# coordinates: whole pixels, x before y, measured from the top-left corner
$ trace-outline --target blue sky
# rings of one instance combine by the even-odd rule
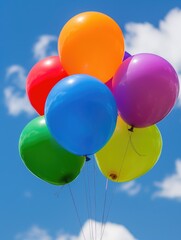
[[[1,181],[0,212],[0,238],[4,240],[83,240],[80,227],[72,200],[69,187],[57,187],[44,182],[33,176],[25,167],[20,158],[18,150],[18,142],[20,134],[23,128],[29,121],[37,116],[27,101],[25,93],[25,80],[28,72],[35,63],[47,56],[57,54],[57,38],[62,27],[71,17],[81,12],[93,10],[102,12],[112,17],[121,27],[125,36],[126,50],[132,54],[147,52],[155,53],[167,59],[174,66],[180,78],[181,68],[181,2],[176,0],[168,1],[163,0],[155,1],[149,0],[145,1],[97,0],[68,0],[36,1],[9,0],[0,2],[0,23],[1,35],[0,46],[1,50],[0,67],[0,112],[1,146],[0,175]],[[123,184],[109,183],[107,202],[109,206],[106,208],[107,212],[113,195],[113,200],[108,217],[103,240],[146,240],[172,240],[179,240],[181,235],[181,224],[180,220],[181,206],[181,153],[179,132],[181,127],[181,97],[180,95],[177,104],[171,113],[158,124],[163,140],[163,148],[161,156],[158,162],[152,170],[144,176],[131,182]],[[95,222],[87,220],[92,217],[87,214],[84,187],[84,173],[89,176],[91,186],[93,186],[93,175],[94,161],[87,163],[86,167],[77,180],[71,184],[71,189],[74,195],[81,220],[81,224],[87,240],[91,239],[89,230],[95,228]],[[101,221],[105,195],[105,179],[96,168],[97,212],[92,218],[97,221],[97,230],[99,230]],[[93,205],[93,187],[91,187],[90,196]]]

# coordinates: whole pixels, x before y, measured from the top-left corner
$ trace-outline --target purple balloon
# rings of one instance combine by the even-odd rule
[[[153,54],[143,53],[142,54],[138,54],[128,58],[122,63],[113,78],[112,83],[113,93],[115,97],[118,107],[119,113],[125,122],[132,126],[140,128],[150,126],[160,121],[170,112],[174,105],[177,99],[179,92],[179,82],[178,77],[176,72],[170,63],[161,57]]]
[[[131,53],[130,55],[126,50],[124,54],[123,60],[124,62],[127,58],[131,57]]]

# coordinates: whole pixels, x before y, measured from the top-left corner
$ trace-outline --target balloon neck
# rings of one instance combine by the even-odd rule
[[[131,126],[128,130],[128,131],[133,132],[134,130],[134,126]]]
[[[91,158],[86,155],[85,154],[86,162],[91,160]]]
[[[108,175],[110,176],[109,177],[114,181],[118,178],[117,174],[113,173],[112,173]]]

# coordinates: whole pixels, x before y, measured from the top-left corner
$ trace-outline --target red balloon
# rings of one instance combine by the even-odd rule
[[[61,64],[60,60],[58,56],[50,56],[40,61],[36,64],[33,66],[28,75],[26,83],[26,90],[29,100],[31,104],[34,108],[40,115],[44,115],[44,107],[46,100],[47,97],[50,91],[57,82],[66,77],[67,77],[67,74],[63,68]]]

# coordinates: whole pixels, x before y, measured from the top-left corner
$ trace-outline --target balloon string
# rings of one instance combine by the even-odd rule
[[[129,144],[131,140],[131,136],[133,132],[133,129],[135,128],[131,127],[132,128],[128,129],[130,132],[129,138],[127,143],[125,152],[123,156],[123,160],[121,165],[120,168],[119,173],[117,177],[117,182],[121,173],[122,168],[125,160],[129,145]],[[103,228],[102,229],[103,223],[103,219],[102,221],[101,232],[101,236],[100,240],[102,240],[105,229],[105,223]],[[113,196],[111,202],[112,203],[110,203],[107,215],[107,219],[110,211],[110,210],[113,200]],[[106,184],[106,191],[107,189],[108,187],[108,180],[107,178]],[[106,196],[107,195],[107,191],[106,192]]]
[[[101,225],[101,237],[103,234],[103,227],[104,223],[105,211],[107,199],[108,185],[108,179],[106,179],[105,189],[105,193],[103,207],[103,211]],[[102,240],[102,237],[101,238]]]
[[[129,138],[127,143],[125,152],[124,152],[122,164],[121,164],[119,172],[117,179],[118,182],[121,172],[121,171],[123,167],[126,156],[130,142],[131,142],[131,136],[133,132],[133,128],[132,126],[130,131],[129,129],[127,130],[131,132],[130,133]]]
[[[78,211],[78,210],[75,200],[72,190],[70,184],[68,184],[69,190],[73,203],[76,213],[79,223],[82,235],[83,235],[84,240],[86,240],[84,232],[82,226],[80,218]]]
[[[90,202],[90,218],[91,222],[90,220],[91,230],[91,234],[92,238],[90,239],[94,239],[93,236],[94,238],[93,229],[93,220],[92,222],[93,216],[93,199],[92,200],[91,196],[92,195],[92,196],[93,198],[93,195],[94,194],[91,194],[91,193],[91,189],[90,178],[90,172],[89,170],[89,175],[87,175],[88,177],[88,188],[89,192],[88,190]],[[92,162],[89,163],[92,164]]]
[[[89,188],[88,181],[88,174],[87,165],[86,163],[84,174],[84,183],[85,195],[86,201],[87,213],[89,221],[89,229],[90,239],[92,238],[91,233],[91,224],[90,220],[91,216],[90,203],[89,201],[90,199],[88,195],[88,190],[90,193],[90,189],[87,190],[87,188]],[[88,185],[88,187],[86,186]]]
[[[88,181],[88,186],[89,192],[90,206],[90,218],[91,222],[90,220],[91,230],[91,234],[92,238],[90,239],[94,239],[93,236],[94,238],[93,229],[93,223],[92,218],[93,220],[93,199],[92,200],[91,196],[92,195],[92,196],[93,198],[93,195],[94,194],[91,194],[91,193],[91,189],[90,178],[90,172],[89,170]],[[89,163],[92,164],[92,162]]]
[[[147,156],[144,154],[140,154],[136,149],[132,141],[132,136],[131,134],[130,142],[133,149],[137,155],[142,156]],[[132,127],[128,128],[128,131],[133,132],[134,132],[134,126],[130,126]]]
[[[97,235],[96,220],[96,210],[97,206],[95,205],[97,205],[96,200],[96,169],[95,160],[94,162],[94,166],[93,164],[94,170],[94,185],[93,183],[94,187],[94,206],[95,216],[94,214],[95,218],[94,216],[95,224],[95,240],[97,239]]]
[[[108,209],[107,214],[105,218],[105,223],[107,222],[108,217],[110,213],[110,211],[113,201],[113,195],[112,193],[111,197]],[[102,240],[102,238],[103,238],[106,227],[106,223],[105,225],[104,223],[103,230],[101,235],[101,239],[100,240]]]
[[[63,186],[61,186],[59,190],[57,190],[54,194],[58,199],[61,192],[62,192],[65,186],[64,184]]]
[[[142,154],[137,151],[135,146],[134,145],[132,141],[132,135],[130,141],[130,142],[133,149],[138,156],[142,157],[146,156],[146,154]]]

